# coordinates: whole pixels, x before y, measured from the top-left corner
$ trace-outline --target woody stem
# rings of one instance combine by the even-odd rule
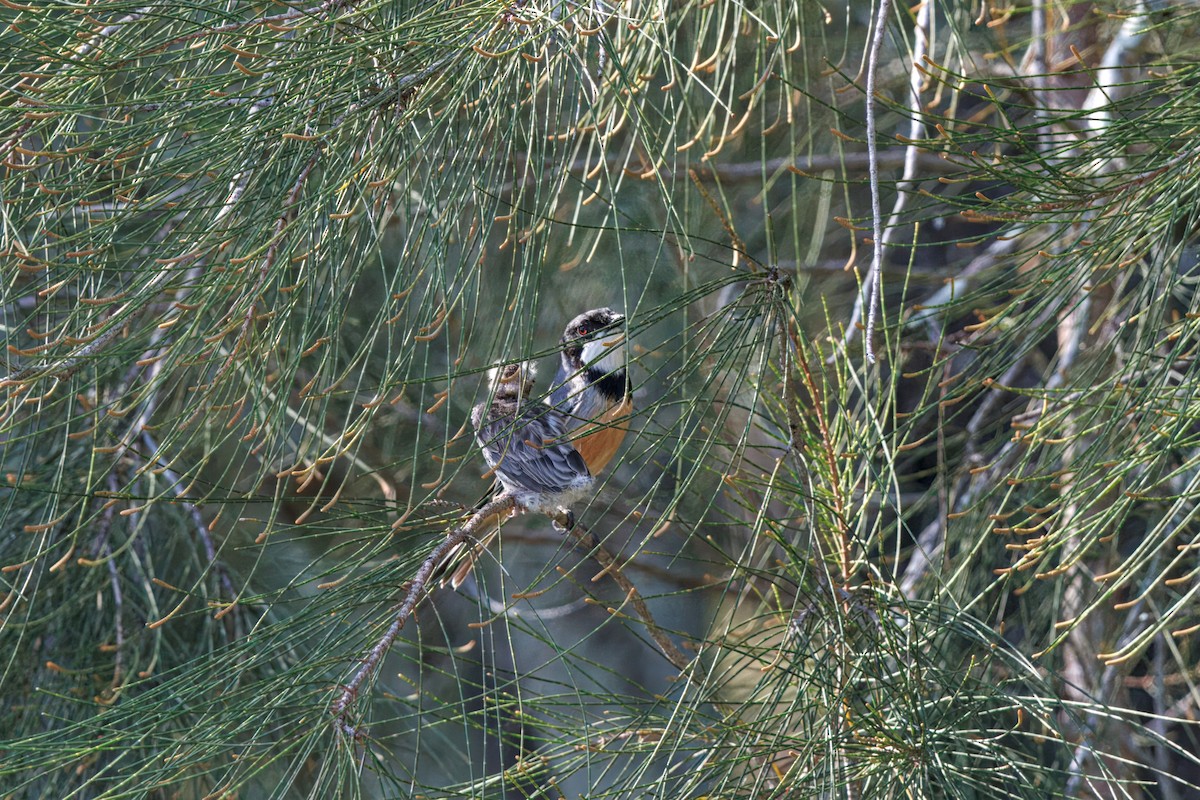
[[[516,506],[515,500],[512,496],[501,494],[490,501],[473,514],[465,523],[450,532],[442,542],[430,552],[407,585],[404,596],[388,629],[363,659],[360,667],[331,706],[337,724],[343,731],[354,735],[358,731],[345,720],[347,710],[356,697],[361,687],[377,668],[420,601],[427,594],[426,587],[434,571],[451,550],[474,536],[483,523],[494,515],[506,513]]]
[[[625,576],[616,559],[604,546],[599,539],[580,526],[570,526],[566,523],[570,522],[568,515],[560,511],[549,516],[568,531],[580,546],[588,550],[589,554],[601,565],[602,569],[592,580],[597,580],[607,574],[622,589],[637,615],[646,627],[647,631],[669,662],[681,672],[687,668],[689,661],[668,636],[657,624],[642,596],[634,584]]]

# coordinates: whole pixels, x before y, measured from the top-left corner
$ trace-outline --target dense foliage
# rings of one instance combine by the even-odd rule
[[[0,386],[0,786],[14,797],[1065,797],[1186,798],[1200,791],[1198,651],[1200,432],[1196,402],[1200,186],[1197,6],[1180,2],[917,3],[564,2],[76,3],[0,0],[0,322],[7,345]],[[490,364],[531,358],[553,368],[562,325],[581,310],[608,304],[628,314],[635,389],[634,433],[579,520],[620,562],[616,567],[534,514],[513,520],[461,590],[433,587],[369,681],[344,689],[381,638],[423,560],[489,488],[466,422]],[[688,660],[669,662],[659,627]]]

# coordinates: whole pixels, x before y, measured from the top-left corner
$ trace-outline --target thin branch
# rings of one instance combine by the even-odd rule
[[[870,161],[866,153],[849,152],[840,154],[816,155],[804,158],[799,165],[796,158],[790,156],[759,161],[717,163],[710,161],[677,169],[665,164],[658,167],[654,174],[657,181],[666,182],[693,173],[701,181],[718,180],[722,183],[733,184],[762,181],[764,175],[769,176],[786,169],[807,177],[829,170],[842,170],[847,173],[860,173],[869,169]],[[929,173],[949,174],[962,173],[963,166],[936,153],[914,147],[890,148],[878,152],[876,162],[880,169],[904,168],[910,150],[915,152],[917,161],[922,170]],[[538,184],[555,180],[560,166],[546,162],[540,170],[528,169],[521,180],[504,183],[497,194],[506,195],[519,188],[528,189]],[[597,169],[597,162],[582,157],[573,161],[566,169],[571,174],[585,174]],[[605,171],[612,172],[624,164],[624,157],[611,155],[604,159]]]
[[[920,149],[916,141],[926,138],[925,116],[921,101],[921,92],[926,76],[918,67],[930,53],[931,0],[926,0],[920,4],[914,28],[916,43],[912,53],[913,66],[909,78],[909,107],[911,120],[907,137],[911,143],[899,151],[884,151],[902,154],[903,173],[900,182],[896,186],[897,194],[892,211],[882,233],[876,227],[874,235],[881,242],[878,259],[874,254],[866,285],[870,288],[869,317],[864,340],[869,360],[874,361],[872,337],[883,267],[883,256],[893,237],[909,195],[914,188],[919,167],[924,168],[932,155]],[[878,169],[882,165],[880,152],[871,150],[874,146],[874,135],[868,134],[868,168],[873,167],[873,207],[877,212],[878,190]],[[849,342],[854,336],[863,311],[864,297],[860,291],[843,342]],[[945,169],[949,163],[936,157]],[[879,222],[877,213],[873,218],[876,226]],[[869,118],[869,124],[873,125],[873,118]]]
[[[1112,111],[1108,108],[1115,98],[1120,82],[1122,65],[1128,53],[1139,46],[1146,33],[1149,23],[1146,4],[1141,0],[1137,0],[1116,35],[1110,43],[1095,71],[1097,82],[1089,92],[1082,105],[1082,109],[1089,114],[1085,117],[1089,130],[1095,132],[1105,129],[1112,123]]]
[[[603,545],[599,539],[580,526],[570,524],[570,517],[566,514],[551,515],[559,525],[568,530],[569,535],[594,558],[603,569],[592,580],[596,580],[607,574],[623,591],[652,638],[670,663],[681,672],[687,669],[689,661],[658,625],[636,586],[624,575],[617,560]]]
[[[865,287],[868,291],[867,308],[867,323],[864,332],[864,351],[868,362],[872,364],[876,361],[872,340],[877,318],[881,280],[881,269],[885,254],[880,194],[875,100],[879,57],[887,28],[887,21],[891,8],[891,0],[880,0],[875,19],[867,66],[865,108],[868,170],[871,193],[872,225],[872,262],[865,281]]]
[[[358,694],[363,684],[373,674],[396,639],[418,604],[427,594],[426,588],[434,571],[451,550],[473,537],[479,528],[491,517],[511,511],[517,507],[515,500],[511,495],[501,494],[476,511],[463,525],[451,531],[443,541],[431,551],[405,588],[405,594],[388,629],[363,659],[360,667],[331,706],[337,728],[352,736],[358,736],[359,730],[346,721],[347,710]]]
[[[1035,118],[1042,122],[1047,117],[1046,110],[1048,106],[1045,98],[1047,65],[1047,53],[1045,24],[1046,18],[1045,0],[1031,0],[1030,41],[1023,64],[1027,69],[1029,89],[1033,102],[1033,113]],[[1037,138],[1041,150],[1046,145],[1039,131]]]

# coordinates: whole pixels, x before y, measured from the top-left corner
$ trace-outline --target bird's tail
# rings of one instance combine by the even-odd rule
[[[449,583],[452,588],[458,589],[472,571],[476,561],[482,553],[486,551],[498,533],[501,524],[512,512],[500,512],[482,521],[476,528],[480,533],[477,537],[462,543],[448,552],[431,573],[430,581],[439,581],[442,587]],[[495,498],[500,489],[497,483],[475,506],[472,512],[472,516],[476,514]]]

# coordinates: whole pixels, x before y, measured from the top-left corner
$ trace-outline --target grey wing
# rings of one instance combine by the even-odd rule
[[[488,463],[506,487],[540,493],[556,493],[578,486],[579,479],[590,477],[586,464],[574,447],[564,440],[560,415],[542,404],[531,404],[520,411],[515,426],[511,415],[489,422],[476,432],[476,438]]]
[[[568,437],[586,423],[599,417],[606,409],[606,402],[604,396],[592,386],[588,384],[587,379],[581,375],[575,375],[555,389],[550,398],[550,405],[561,414],[564,431]]]

